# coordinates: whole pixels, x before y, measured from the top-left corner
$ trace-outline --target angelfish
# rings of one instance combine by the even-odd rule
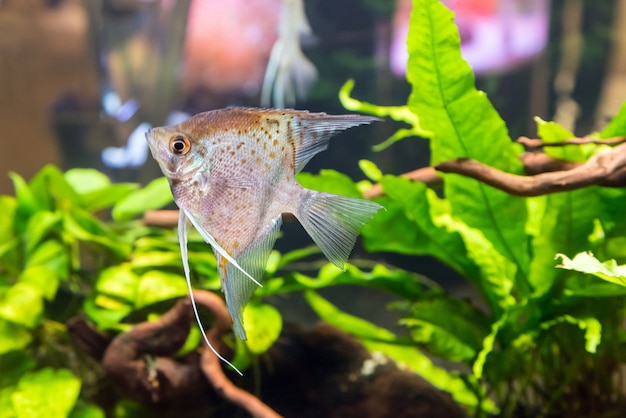
[[[187,219],[195,227],[214,251],[228,310],[232,317],[235,334],[242,340],[246,339],[241,312],[261,281],[267,260],[274,245],[281,225],[283,212],[293,214],[331,262],[343,270],[361,227],[374,216],[381,206],[370,201],[309,190],[297,183],[295,177],[315,154],[326,149],[331,136],[340,131],[377,120],[373,117],[357,115],[332,115],[304,111],[243,108],[228,108],[198,114],[177,125],[150,129],[146,135],[152,154],[169,182],[174,199],[180,210],[178,233],[184,270],[197,320],[202,331],[191,289],[187,256]],[[203,332],[207,345],[215,351]]]

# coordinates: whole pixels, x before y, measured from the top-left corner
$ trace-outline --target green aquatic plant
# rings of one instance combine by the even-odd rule
[[[461,377],[475,397],[477,417],[499,408],[501,416],[533,414],[537,416],[586,416],[608,411],[623,401],[620,388],[616,383],[623,344],[624,290],[614,283],[597,284],[575,272],[555,268],[556,253],[575,254],[589,249],[608,258],[624,256],[626,189],[594,186],[530,197],[515,196],[465,175],[440,173],[443,185],[439,194],[426,185],[397,175],[383,174],[369,161],[362,165],[372,181],[380,183],[385,194],[377,200],[386,208],[362,231],[367,250],[437,257],[465,278],[479,294],[472,303],[436,288],[403,296],[404,301],[396,304],[413,343],[429,354],[458,365],[449,375]],[[466,158],[509,174],[523,175],[522,147],[510,138],[505,125],[484,93],[475,89],[473,73],[460,54],[460,42],[452,13],[435,0],[415,0],[407,44],[409,55],[407,77],[413,88],[406,106],[381,107],[350,98],[353,83],[346,83],[340,95],[345,106],[352,110],[390,117],[410,125],[382,144],[386,146],[414,135],[429,139],[432,165]],[[537,120],[538,132],[548,158],[580,162],[611,149],[608,145],[594,143],[548,146],[575,137],[557,123]],[[587,136],[591,139],[605,139],[626,134],[626,105],[605,129]],[[595,266],[593,273],[615,282],[619,276],[614,265]],[[332,174],[323,172],[313,183],[325,185]],[[590,272],[576,263],[563,263],[568,268]],[[432,380],[461,401],[452,389]],[[348,333],[352,326],[342,326]]]
[[[144,241],[156,235],[162,244],[167,241],[162,231],[142,227],[141,222],[130,218],[148,209],[160,207],[170,202],[167,183],[160,179],[141,189],[135,184],[112,184],[107,176],[95,170],[76,169],[63,173],[49,164],[27,182],[19,174],[9,173],[15,187],[15,196],[0,196],[0,313],[0,417],[60,417],[73,416],[96,417],[104,416],[100,408],[79,398],[85,367],[80,365],[76,352],[69,343],[66,320],[84,311],[103,330],[108,325],[122,327],[120,310],[104,309],[113,305],[113,296],[107,294],[107,281],[111,279],[113,269],[119,273],[124,261],[136,255],[134,263],[140,263],[145,253],[138,251]],[[172,296],[164,289],[171,277],[154,272],[150,277],[139,277],[156,286],[157,291],[139,292],[138,306],[148,301]],[[118,273],[115,279],[117,292],[128,283],[128,277]],[[112,209],[115,222],[104,221],[101,214]]]

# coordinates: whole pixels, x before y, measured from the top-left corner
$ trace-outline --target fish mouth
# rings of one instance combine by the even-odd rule
[[[152,128],[148,129],[145,133],[145,137],[147,141],[152,154],[153,158],[157,159],[157,148],[154,137],[154,132]]]
[[[145,137],[150,146],[152,145],[154,139],[154,135],[152,127],[151,129],[148,129],[145,133]]]

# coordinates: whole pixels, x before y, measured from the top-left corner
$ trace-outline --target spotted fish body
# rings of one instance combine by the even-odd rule
[[[293,213],[331,262],[343,269],[361,227],[381,208],[378,204],[369,201],[308,190],[298,184],[294,177],[315,154],[325,149],[331,136],[344,129],[372,122],[377,118],[357,115],[331,115],[291,110],[267,110],[247,108],[229,108],[199,114],[178,125],[151,129],[146,135],[153,156],[168,179],[176,204],[180,207],[179,236],[187,280],[189,276],[186,253],[186,225],[188,219],[212,247],[216,256],[223,289],[236,334],[241,340],[246,338],[242,320],[242,310],[263,278],[264,268],[280,229],[283,213]]]

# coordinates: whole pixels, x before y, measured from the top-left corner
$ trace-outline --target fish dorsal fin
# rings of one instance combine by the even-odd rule
[[[313,156],[322,151],[327,149],[329,140],[334,134],[347,129],[376,121],[381,119],[375,117],[358,115],[330,115],[323,113],[303,113],[299,114],[293,123],[294,139],[296,146],[296,173],[300,172]]]
[[[262,287],[261,283],[258,281],[241,267],[234,258],[229,255],[227,251],[222,248],[216,241],[213,236],[200,225],[200,224],[187,210],[181,209],[181,212],[184,212],[186,216],[191,222],[196,229],[201,235],[205,241],[209,244],[223,257],[230,263],[239,270],[247,277],[254,282],[257,286]]]
[[[246,340],[246,334],[243,325],[242,315],[244,307],[248,302],[257,288],[242,272],[242,271],[231,264],[227,264],[225,271],[220,271],[220,276],[225,277],[223,281],[223,287],[229,312],[233,320],[233,328],[236,335],[242,340]],[[282,216],[280,215],[258,234],[252,243],[248,245],[239,253],[235,257],[241,267],[255,277],[262,278],[264,274],[267,261],[277,238],[282,221]],[[218,266],[222,264],[218,261]]]
[[[188,262],[187,245],[186,217],[184,211],[180,209],[178,227],[178,235],[185,277],[194,314],[202,335],[205,342],[209,348],[217,357],[228,365],[240,375],[243,376],[242,372],[238,370],[235,366],[217,352],[210,342],[206,334],[198,313],[196,304],[190,279],[190,271]]]

